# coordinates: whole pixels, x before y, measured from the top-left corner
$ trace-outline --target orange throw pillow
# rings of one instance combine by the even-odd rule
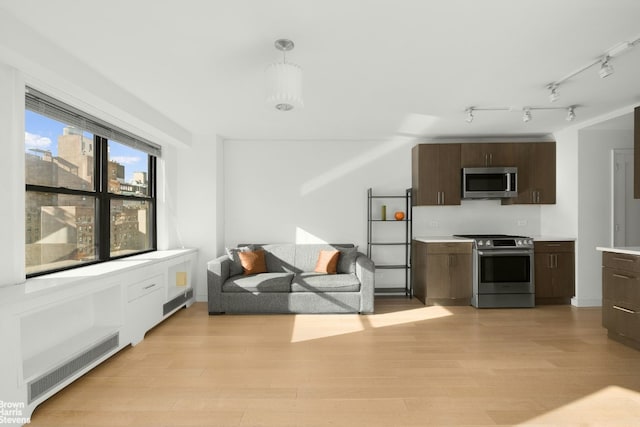
[[[317,262],[314,271],[320,273],[336,274],[338,262],[340,254],[340,250],[320,250]]]
[[[243,275],[249,275],[267,272],[264,250],[258,250],[254,251],[239,252],[237,253],[240,259],[241,264],[243,268]]]

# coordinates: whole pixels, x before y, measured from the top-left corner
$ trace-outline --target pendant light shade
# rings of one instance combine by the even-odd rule
[[[297,108],[303,107],[302,90],[302,72],[301,67],[295,64],[286,62],[286,58],[283,55],[283,61],[271,64],[266,68],[265,72],[267,92],[266,99],[267,104],[281,111],[288,111]],[[276,48],[284,53],[292,49],[294,45],[290,40],[282,39],[275,42]]]

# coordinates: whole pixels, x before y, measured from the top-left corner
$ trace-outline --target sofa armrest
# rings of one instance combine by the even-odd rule
[[[230,268],[232,261],[227,255],[224,255],[207,262],[207,280],[208,302],[208,310],[210,314],[219,313],[223,312],[221,296],[222,292],[222,286],[229,277],[230,275]]]
[[[359,252],[356,261],[355,272],[361,284],[361,302],[360,313],[362,314],[374,312],[375,277],[375,265],[373,261],[364,254]]]

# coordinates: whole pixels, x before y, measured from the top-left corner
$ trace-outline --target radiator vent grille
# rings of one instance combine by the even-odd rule
[[[119,339],[119,334],[115,333],[79,355],[28,383],[28,402],[31,403],[44,394],[92,363],[118,347]]]
[[[168,302],[163,305],[163,316],[165,316],[176,308],[180,306],[190,299],[193,295],[193,289],[187,289],[184,293],[180,295]]]

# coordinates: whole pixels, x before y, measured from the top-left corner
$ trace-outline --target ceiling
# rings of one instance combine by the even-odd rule
[[[10,15],[192,133],[246,139],[378,139],[396,136],[443,137],[547,134],[568,127],[565,110],[533,111],[533,121],[523,123],[521,107],[564,107],[578,104],[576,124],[640,102],[640,45],[613,59],[614,75],[599,79],[597,65],[560,85],[560,100],[550,103],[546,86],[597,59],[617,44],[640,37],[640,1],[634,0],[315,0],[170,0],[154,1],[0,0],[0,12]],[[286,112],[272,110],[264,104],[264,68],[282,57],[273,44],[277,38],[291,38],[297,46],[286,58],[303,68],[305,108]],[[466,123],[464,109],[468,107],[513,107],[514,111],[476,112],[474,123]]]

